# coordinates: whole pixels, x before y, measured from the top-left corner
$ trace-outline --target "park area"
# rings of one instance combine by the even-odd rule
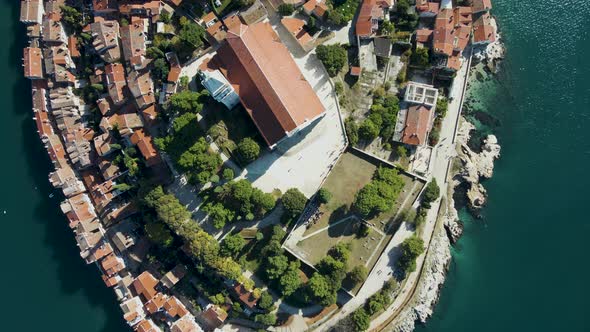
[[[410,208],[424,185],[422,181],[400,172],[399,176],[403,181],[403,187],[391,209],[363,222],[359,214],[354,211],[352,207],[358,191],[372,181],[374,174],[379,167],[391,167],[379,163],[359,152],[354,151],[343,154],[336,165],[327,178],[322,188],[330,192],[332,196],[328,203],[320,205],[309,213],[310,217],[306,220],[301,220],[285,243],[285,247],[308,264],[315,265],[327,256],[328,251],[337,244],[342,242],[349,245],[351,253],[347,267],[349,271],[357,266],[364,265],[369,272],[374,265],[401,222],[396,218],[401,210]],[[347,285],[346,279],[343,286],[354,294],[360,289],[361,284],[353,285]]]

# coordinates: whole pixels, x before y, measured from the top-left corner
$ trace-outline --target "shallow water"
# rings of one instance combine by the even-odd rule
[[[502,146],[502,155],[496,166],[494,178],[483,183],[489,194],[488,206],[483,210],[484,220],[472,220],[465,212],[460,213],[466,225],[465,234],[453,251],[453,261],[433,318],[417,331],[590,331],[590,306],[587,301],[590,296],[588,253],[589,220],[586,209],[588,202],[587,189],[590,185],[587,172],[590,167],[590,42],[590,2],[586,0],[495,0],[493,13],[498,19],[509,51],[498,80],[473,85],[471,93],[480,101],[475,108],[487,112],[499,121],[499,127],[476,123],[485,133],[494,130]]]

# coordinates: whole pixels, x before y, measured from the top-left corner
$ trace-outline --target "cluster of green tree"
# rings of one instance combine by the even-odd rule
[[[436,117],[434,121],[433,127],[430,133],[429,138],[429,144],[433,146],[439,143],[440,135],[440,131],[442,126],[442,122],[444,119],[448,110],[448,101],[445,97],[440,97],[437,101],[436,107],[435,112],[436,110]]]
[[[259,157],[261,148],[257,142],[251,138],[247,137],[240,141],[237,146],[237,150],[239,157],[242,162],[246,164],[250,163],[255,160]]]
[[[379,27],[379,31],[382,36],[391,37],[395,34],[395,24],[388,20],[384,20],[380,25]]]
[[[332,193],[328,190],[325,188],[320,188],[322,189],[318,190],[317,195],[318,201],[322,204],[328,204],[332,197]]]
[[[350,315],[350,319],[352,322],[352,326],[353,330],[358,332],[365,331],[370,327],[371,316],[384,309],[391,304],[392,300],[390,294],[397,289],[398,285],[395,279],[390,279],[385,284],[383,288],[378,292],[370,297],[365,304],[365,306],[358,309]]]
[[[291,218],[295,218],[299,216],[304,210],[308,200],[303,193],[296,188],[291,188],[286,191],[283,195],[281,199],[282,204],[285,210],[286,215]]]
[[[351,0],[332,0],[328,1],[330,9],[328,10],[327,19],[330,23],[337,25],[343,25],[352,20],[355,14],[360,3],[359,1]]]
[[[370,218],[384,212],[388,211],[392,208],[394,203],[404,186],[404,182],[396,169],[380,167],[376,171],[371,181],[358,192],[353,206],[357,212],[365,218]]]
[[[426,209],[430,209],[431,205],[435,200],[439,198],[440,194],[440,189],[435,179],[431,179],[433,180],[427,184],[422,195],[421,200],[421,207],[425,208]]]
[[[345,126],[345,129],[349,142],[351,146],[355,146],[358,143],[359,139],[359,128],[358,126],[352,117],[347,117],[344,122]]]
[[[167,35],[163,34],[157,34],[154,36],[152,46],[147,49],[146,54],[149,58],[156,59],[164,59],[166,52],[175,51],[181,59],[189,56],[197,49],[202,48],[204,44],[203,40],[205,36],[205,32],[204,28],[183,16],[176,21],[168,19],[169,22],[177,22],[177,32],[175,36],[171,38]]]
[[[402,242],[401,249],[402,253],[397,263],[399,268],[406,273],[410,273],[416,270],[416,259],[419,255],[423,253],[425,249],[423,240],[419,236],[413,235]]]
[[[111,144],[111,149],[119,150],[113,160],[113,163],[122,169],[123,171],[126,170],[128,171],[127,175],[132,177],[136,177],[140,175],[144,165],[140,162],[136,148],[132,146],[123,149],[121,145],[117,144]]]
[[[429,49],[427,48],[416,48],[416,50],[411,54],[410,58],[410,62],[415,66],[422,68],[426,68],[429,66],[430,62]]]
[[[256,218],[261,218],[273,209],[276,204],[276,199],[272,194],[263,192],[259,189],[252,186],[251,182],[246,179],[228,182],[213,189],[213,194],[209,197],[209,201],[204,205],[203,210],[207,212],[212,219],[213,223],[216,228],[221,228],[228,222],[235,220],[245,220],[250,221]]]
[[[347,265],[350,255],[350,243],[340,242],[329,250],[328,255],[319,262],[316,267],[318,271],[310,278],[306,286],[306,295],[310,297],[312,301],[324,306],[328,306],[336,303],[337,295],[337,291],[342,287],[342,283],[346,276]]]
[[[241,275],[242,270],[239,264],[234,261],[231,257],[223,256],[220,251],[219,243],[213,237],[203,230],[200,227],[195,221],[191,219],[191,214],[173,195],[165,193],[161,186],[149,189],[145,189],[142,193],[142,203],[149,209],[154,211],[158,221],[164,224],[188,244],[188,251],[193,259],[198,263],[214,271],[221,276],[230,279],[238,279]]]
[[[346,49],[342,46],[338,44],[331,45],[321,45],[317,46],[316,50],[316,54],[318,58],[323,64],[327,72],[330,77],[335,77],[342,69],[347,62],[347,53]]]
[[[203,90],[200,92],[186,90],[175,94],[170,97],[169,106],[169,112],[175,114],[194,113],[198,113],[202,111],[204,103],[209,96],[208,90]]]
[[[222,164],[222,160],[218,153],[212,150],[200,131],[196,113],[184,113],[174,119],[171,132],[168,136],[156,138],[154,141],[157,147],[169,154],[181,171],[186,174],[190,183],[199,184],[203,184],[209,182],[220,170]],[[182,99],[170,107],[175,109],[186,108],[193,108],[196,104]],[[184,105],[185,102],[191,105]]]
[[[409,12],[410,4],[408,0],[398,0],[396,4],[396,15],[394,19],[395,26],[400,30],[408,31],[413,32],[417,26],[419,18],[417,14],[413,12]]]
[[[300,262],[297,260],[290,260],[281,247],[281,241],[287,235],[281,226],[275,225],[272,229],[270,236],[260,251],[261,263],[261,270],[264,278],[268,281],[270,286],[278,292],[282,297],[288,297],[301,288],[303,282],[299,274]],[[264,310],[270,310],[272,305],[272,298],[269,299],[271,303],[265,304],[262,298],[258,305]]]
[[[376,89],[373,94],[373,105],[372,105],[368,116],[361,125],[358,130],[358,137],[366,141],[371,141],[380,136],[384,142],[389,141],[393,135],[395,128],[396,121],[399,110],[399,99],[393,94],[386,92],[384,88],[381,87]]]
[[[70,33],[80,33],[83,27],[87,24],[86,19],[82,14],[80,9],[72,6],[62,5],[64,6],[60,6],[62,19],[60,20],[64,23],[66,30]]]
[[[278,13],[282,16],[289,16],[293,14],[295,10],[294,6],[292,4],[286,3],[282,3],[284,4],[280,4],[278,8]]]

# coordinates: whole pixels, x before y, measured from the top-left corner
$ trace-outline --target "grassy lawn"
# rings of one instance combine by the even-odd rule
[[[349,270],[358,265],[364,265],[371,270],[402,221],[395,218],[399,211],[410,208],[424,185],[424,183],[403,174],[401,175],[405,185],[391,210],[367,221],[370,225],[371,231],[367,237],[358,237],[359,221],[350,210],[357,191],[370,181],[378,165],[351,153],[345,153],[331,172],[323,187],[329,190],[334,195],[328,204],[321,205],[319,209],[324,213],[318,221],[305,230],[302,240],[298,242],[295,251],[310,263],[315,265],[326,256],[329,249],[340,242],[351,243],[351,255],[348,265]],[[344,287],[355,293],[360,289],[361,285],[354,287],[345,283]]]
[[[331,192],[333,196],[329,203],[321,206],[320,211],[324,213],[320,219],[314,224],[309,227],[304,234],[304,236],[312,233],[327,226],[332,223],[342,219],[345,216],[349,214],[350,207],[354,201],[356,193],[371,180],[373,174],[377,168],[377,166],[351,153],[344,153],[341,157],[337,164],[331,172],[323,186],[326,189]]]

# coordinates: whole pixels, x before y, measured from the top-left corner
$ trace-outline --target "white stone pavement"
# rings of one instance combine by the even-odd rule
[[[249,179],[254,185],[264,191],[269,192],[277,188],[284,192],[291,188],[297,188],[308,197],[312,196],[317,190],[345,148],[345,133],[339,118],[336,95],[323,66],[315,55],[314,51],[305,54],[291,36],[280,23],[280,17],[269,12],[269,21],[293,56],[297,65],[318,96],[326,110],[326,115],[319,120],[309,125],[298,133],[282,142],[272,151],[267,152],[257,160],[249,165],[240,177]]]

